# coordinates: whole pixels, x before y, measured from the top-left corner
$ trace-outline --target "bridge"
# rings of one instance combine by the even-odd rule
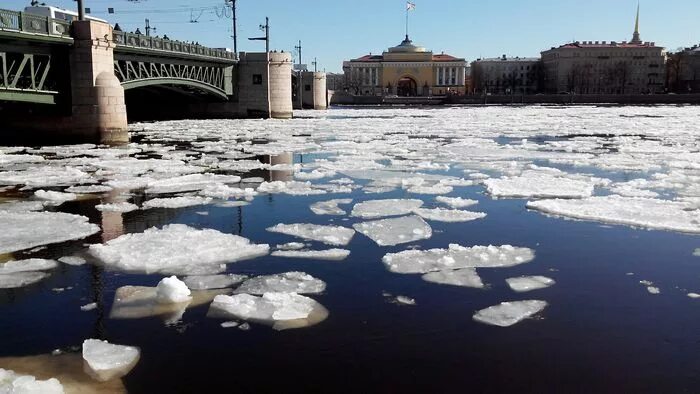
[[[224,49],[211,48],[188,42],[159,38],[113,30],[111,25],[95,21],[66,21],[16,11],[0,10],[0,116],[8,120],[5,125],[19,129],[28,126],[53,132],[57,130],[69,140],[109,142],[123,142],[127,140],[127,116],[139,119],[158,118],[167,112],[192,117],[261,117],[288,118],[292,116],[292,59],[288,53],[280,52],[235,54]],[[33,117],[32,122],[27,122],[27,113]]]

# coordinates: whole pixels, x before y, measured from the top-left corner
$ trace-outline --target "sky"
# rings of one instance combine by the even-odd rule
[[[439,53],[443,52],[472,61],[477,58],[507,56],[537,57],[541,51],[572,41],[614,41],[631,40],[638,0],[412,0],[417,9],[410,12],[409,33],[413,42]],[[341,72],[343,61],[370,53],[377,54],[402,42],[405,32],[406,0],[237,0],[239,51],[264,51],[264,42],[246,40],[263,34],[258,28],[267,15],[270,19],[271,49],[292,51],[301,39],[303,63],[310,64],[316,57],[319,71]],[[223,14],[224,0],[83,0],[94,16],[119,24],[124,31],[143,30],[146,17],[157,30],[154,35],[166,34],[171,38],[197,42],[207,46],[232,48],[232,19]],[[643,40],[652,41],[671,50],[700,43],[700,0],[641,0],[640,32]],[[0,8],[19,10],[29,4],[28,0],[3,0]],[[72,0],[44,1],[48,4],[73,10],[77,3]],[[114,8],[115,14],[106,14],[109,7]]]

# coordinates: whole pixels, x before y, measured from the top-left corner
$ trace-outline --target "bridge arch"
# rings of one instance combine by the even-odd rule
[[[121,84],[125,91],[139,88],[157,86],[175,86],[186,87],[198,90],[224,100],[228,100],[228,97],[225,91],[213,85],[195,80],[180,78],[169,78],[148,78],[138,79],[122,82]]]

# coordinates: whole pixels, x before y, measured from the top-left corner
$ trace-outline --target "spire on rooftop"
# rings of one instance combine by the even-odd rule
[[[633,44],[640,44],[643,42],[642,41],[640,37],[639,26],[640,6],[639,1],[638,4],[637,13],[636,15],[635,28],[631,42]]]

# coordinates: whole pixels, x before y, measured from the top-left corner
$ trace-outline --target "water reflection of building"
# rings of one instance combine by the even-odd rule
[[[468,64],[464,58],[457,58],[447,54],[436,54],[422,47],[415,45],[407,36],[398,46],[390,48],[381,55],[374,55],[370,54],[359,58],[344,62],[345,81],[348,93],[359,95],[380,95],[385,94],[403,96],[420,96],[445,95],[450,93],[465,94],[466,72]]]
[[[251,176],[260,176],[266,181],[270,182],[275,181],[282,181],[287,182],[293,180],[293,168],[292,170],[294,156],[293,153],[281,153],[283,154],[269,155],[262,155],[258,156],[258,160],[265,164],[273,166],[279,165],[284,167],[278,170],[266,170],[259,174],[251,174]]]

